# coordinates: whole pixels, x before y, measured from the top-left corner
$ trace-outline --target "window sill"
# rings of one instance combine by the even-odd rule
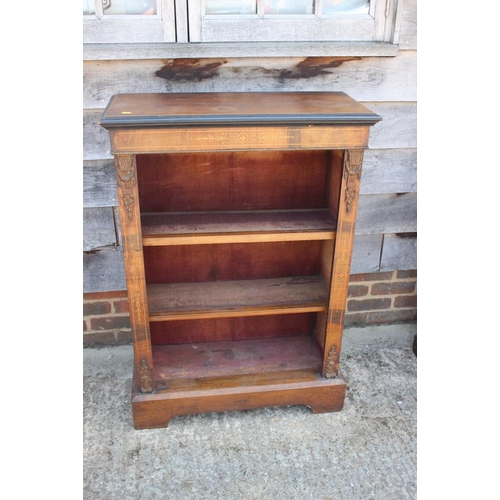
[[[398,54],[399,46],[385,42],[334,42],[330,43],[320,42],[283,42],[277,43],[261,42],[253,43],[179,43],[103,44],[83,44],[83,61],[100,60],[118,60],[188,58],[252,57],[342,57],[346,56],[369,57],[393,57]]]

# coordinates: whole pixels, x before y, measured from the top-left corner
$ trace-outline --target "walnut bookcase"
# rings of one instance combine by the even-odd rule
[[[137,429],[167,426],[171,418],[181,415],[284,405],[308,405],[314,413],[342,410],[346,385],[338,369],[363,154],[368,144],[369,130],[381,118],[342,92],[305,93],[120,94],[112,97],[101,119],[101,125],[109,131],[116,169],[121,229],[134,349],[134,370],[132,398],[134,425]]]

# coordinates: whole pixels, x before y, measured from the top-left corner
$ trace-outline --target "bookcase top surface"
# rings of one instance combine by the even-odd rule
[[[381,120],[379,116],[343,92],[226,92],[222,93],[157,93],[117,94],[112,97],[101,118],[100,123],[104,128],[139,127],[209,126],[226,125],[372,125]]]

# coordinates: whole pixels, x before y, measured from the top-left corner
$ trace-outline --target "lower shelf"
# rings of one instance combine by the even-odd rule
[[[229,377],[239,375],[247,375],[302,370],[308,370],[312,372],[321,372],[322,362],[321,350],[313,336],[305,335],[290,337],[266,338],[247,340],[225,341],[172,345],[163,345],[153,346],[154,377],[156,381],[161,381],[171,385],[175,383],[218,377]]]
[[[314,338],[310,336],[266,339],[212,342],[196,344],[154,346],[153,356],[156,392],[145,394],[138,392],[135,373],[132,398],[134,426],[139,429],[166,427],[173,417],[192,414],[248,409],[273,406],[306,405],[315,413],[337,411],[342,410],[345,393],[345,383],[341,376],[334,379],[321,378],[321,351]]]

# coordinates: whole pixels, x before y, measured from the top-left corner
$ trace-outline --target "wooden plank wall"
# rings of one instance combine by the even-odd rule
[[[369,148],[366,153],[362,180],[352,268],[353,273],[416,269],[417,195],[417,77],[416,0],[404,0],[399,51],[397,57],[234,58],[208,59],[132,60],[84,61],[83,136],[83,207],[84,292],[125,290],[125,282],[120,243],[115,178],[107,131],[98,125],[98,121],[110,97],[115,93],[128,92],[303,91],[344,91],[382,116],[383,120],[371,129]]]

